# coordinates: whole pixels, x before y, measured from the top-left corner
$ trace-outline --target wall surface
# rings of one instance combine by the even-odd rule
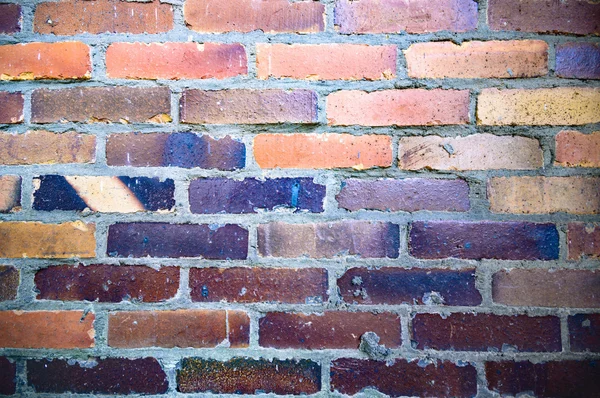
[[[245,394],[474,397],[514,396],[593,397],[600,387],[600,2],[588,0],[162,0],[4,0],[0,7],[0,369],[0,395],[53,397],[64,395],[142,394],[177,397]]]

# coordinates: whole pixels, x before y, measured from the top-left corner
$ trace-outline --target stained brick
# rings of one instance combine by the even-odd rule
[[[11,266],[0,266],[0,302],[14,299],[17,297],[18,289],[20,281],[20,275],[19,270]]]
[[[0,123],[9,124],[21,123],[24,119],[23,109],[24,103],[24,99],[22,94],[18,92],[12,92],[0,91]]]
[[[565,78],[592,79],[600,79],[600,45],[593,43],[571,42],[556,45],[556,75]]]
[[[288,224],[280,222],[258,225],[258,249],[261,256],[270,257],[284,257],[289,258],[307,256],[313,258],[333,258],[344,255],[359,256],[363,258],[397,258],[399,251],[399,227],[395,224],[383,222],[355,221],[310,224]]]
[[[12,362],[12,361],[5,357],[0,357],[0,394],[5,395],[13,395],[16,391],[16,363]]]
[[[523,222],[473,222],[451,221],[431,221],[423,222],[412,222],[409,239],[410,254],[418,258],[437,259],[452,257],[470,259],[535,260],[550,260],[558,258],[559,250],[559,241],[558,232],[554,224],[539,224]]]
[[[376,333],[381,339],[379,343],[389,348],[398,348],[401,344],[400,319],[398,315],[390,313],[380,313],[328,311],[323,314],[315,315],[309,315],[294,313],[274,312],[268,313],[259,320],[259,344],[263,347],[309,349],[315,350],[322,349],[358,349],[360,342],[360,336],[369,331]]]
[[[10,34],[20,32],[21,28],[21,23],[22,19],[21,14],[21,9],[20,5],[11,3],[4,3],[0,5],[0,34]]]
[[[85,266],[81,265],[77,266],[61,265],[40,269],[35,276],[35,287],[39,292],[36,298],[46,300],[116,302],[126,301],[139,302],[161,302],[175,297],[179,286],[179,267],[163,267],[157,270],[143,266],[127,266],[123,265],[115,266],[102,264]]]
[[[578,260],[585,257],[594,258],[600,258],[600,226],[597,224],[573,223],[569,223],[568,226],[567,238],[568,242],[568,258],[571,260]]]
[[[556,143],[555,164],[567,167],[600,167],[600,130],[589,134],[585,134],[575,131],[563,130],[556,135]]]
[[[439,314],[417,314],[412,321],[412,341],[416,343],[418,349],[452,350],[465,351],[505,351],[534,352],[561,351],[561,342],[560,321],[558,317],[550,316],[530,317],[526,315],[505,316],[489,314],[468,314],[456,313],[443,317]]]
[[[4,213],[13,211],[17,211],[20,209],[21,201],[21,177],[17,176],[5,175],[0,177],[0,213]]]
[[[600,314],[576,314],[568,317],[568,321],[570,344],[571,351],[582,352],[587,351],[596,352],[600,352]]]

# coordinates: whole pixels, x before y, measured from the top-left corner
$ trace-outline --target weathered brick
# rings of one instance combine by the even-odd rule
[[[192,213],[213,214],[222,212],[239,214],[248,213],[254,213],[281,208],[291,208],[297,211],[322,212],[326,189],[324,185],[314,183],[312,178],[282,178],[261,180],[250,178],[239,181],[223,178],[204,178],[194,180],[190,183],[189,192],[190,209]]]
[[[34,178],[33,206],[35,210],[49,211],[56,210],[73,210],[80,211],[89,210],[101,212],[108,212],[127,213],[145,211],[171,211],[175,205],[174,192],[174,181],[170,179],[161,180],[157,177],[151,178],[147,177],[79,176],[46,175]]]
[[[349,179],[342,182],[342,189],[336,197],[339,207],[353,211],[362,209],[388,211],[406,211],[411,212],[424,210],[433,211],[468,211],[470,207],[469,196],[469,185],[463,180],[407,178],[409,179],[381,179],[375,180]]]
[[[114,43],[109,46],[106,52],[106,59],[107,77],[112,78],[139,79],[202,79],[213,78],[222,79],[247,73],[247,60],[244,47],[238,43],[231,44],[219,43],[179,43],[170,42],[166,43]]]
[[[21,23],[22,19],[21,14],[21,9],[20,5],[16,4],[8,3],[0,4],[0,34],[10,34],[20,32],[21,28]]]
[[[91,123],[98,122],[147,123],[166,123],[171,121],[170,112],[170,90],[166,87],[80,87],[64,89],[36,89],[32,94],[32,123],[49,123],[66,121]]]
[[[515,78],[545,76],[548,72],[548,46],[546,42],[539,40],[514,40],[512,41],[471,41],[457,45],[452,42],[437,42],[417,43],[413,44],[404,52],[407,64],[409,76],[415,78]]]
[[[375,332],[381,339],[379,343],[389,348],[398,348],[401,344],[400,319],[398,315],[390,313],[381,313],[329,311],[318,315],[308,315],[296,313],[272,312],[267,314],[259,320],[259,344],[263,347],[309,349],[315,350],[322,349],[358,349],[361,336],[368,331]]]
[[[0,347],[9,348],[40,348],[63,349],[86,348],[94,347],[95,332],[94,327],[95,314],[81,311],[0,311]]]
[[[372,388],[384,394],[395,397],[402,396],[474,397],[477,392],[477,371],[472,365],[459,366],[449,361],[432,361],[424,365],[414,361],[410,362],[404,359],[397,359],[391,362],[346,358],[341,358],[333,361],[331,365],[330,375],[331,379],[331,390],[350,395],[356,394],[367,388]]]
[[[523,0],[490,0],[488,6],[488,22],[491,29],[496,30],[513,30],[526,32],[553,33],[571,33],[583,35],[591,34],[600,35],[600,4],[587,0],[573,0],[564,2],[551,0],[521,1]]]
[[[507,305],[553,307],[561,308],[565,307],[586,308],[600,308],[600,272],[589,270],[560,270],[528,269],[512,269],[494,273],[492,285],[493,297],[494,302]]]
[[[307,169],[318,168],[354,168],[359,170],[376,167],[390,167],[392,163],[392,144],[391,137],[383,135],[368,135],[356,136],[349,134],[340,134],[329,133],[325,134],[258,134],[254,140],[254,156],[260,168],[303,168]]]
[[[189,28],[195,31],[204,33],[249,32],[256,30],[261,30],[266,33],[312,33],[324,31],[325,9],[323,4],[313,1],[305,1],[291,2],[287,0],[274,0],[257,2],[250,0],[230,0],[226,2],[218,0],[187,0],[184,5],[184,13],[185,21]]]
[[[257,76],[261,79],[267,79],[271,77],[316,80],[369,80],[392,79],[396,76],[396,46],[390,45],[381,46],[358,44],[286,44],[265,44],[259,43],[256,47]]]
[[[438,125],[465,124],[469,122],[469,90],[417,89],[402,89],[400,90],[387,90],[368,92],[355,90],[334,92],[327,97],[327,117],[329,125],[391,126]]]
[[[178,224],[156,223],[120,223],[109,226],[107,254],[112,257],[168,257],[172,258],[187,257],[200,257],[208,259],[246,259],[248,250],[248,231],[237,225],[230,224],[215,228],[205,224]]]
[[[163,267],[157,270],[149,267],[120,265],[116,266],[102,264],[85,266],[81,264],[79,266],[61,265],[44,268],[35,273],[35,287],[38,292],[37,299],[47,300],[105,302],[119,302],[123,301],[140,302],[160,302],[173,298],[177,293],[179,285],[179,267]]]
[[[192,347],[197,348],[214,347],[228,339],[227,321],[227,311],[221,310],[176,310],[174,311],[160,311],[114,312],[109,314],[108,325],[108,346],[122,348],[160,347],[166,348],[181,347]]]
[[[475,286],[475,269],[469,269],[458,271],[442,269],[412,269],[390,268],[373,269],[365,268],[350,268],[337,282],[341,296],[347,303],[370,304],[425,304],[429,305],[442,304],[456,306],[475,306],[481,304],[481,295]]]
[[[95,256],[95,224],[79,221],[57,224],[46,224],[38,222],[0,222],[0,258],[71,258],[75,257],[86,258],[91,258]]]
[[[570,345],[571,351],[582,352],[588,351],[595,352],[600,352],[600,314],[576,314],[568,317],[568,322],[570,341]]]
[[[0,266],[0,302],[14,299],[17,297],[18,289],[20,281],[20,275],[19,270],[11,266]]]
[[[557,76],[565,78],[592,79],[600,79],[600,45],[593,43],[571,42],[556,45],[556,66],[555,71]]]
[[[573,260],[578,260],[585,257],[596,258],[600,258],[600,226],[597,224],[573,223],[569,223],[568,226],[567,238],[568,242],[568,259]]]
[[[91,69],[90,48],[83,42],[70,42],[44,43],[35,42],[0,46],[0,80],[22,80],[45,79],[89,79],[91,75]]]
[[[572,87],[559,87],[555,88],[525,89],[499,89],[495,88],[483,89],[477,99],[477,123],[481,125],[579,125],[600,122],[600,88]]]
[[[69,163],[91,163],[95,162],[96,139],[94,135],[90,134],[82,134],[74,132],[55,133],[41,130],[36,131],[29,131],[22,134],[0,133],[0,164],[13,165],[42,164]]]
[[[246,348],[249,346],[250,334],[250,319],[247,313],[243,311],[227,311],[228,339],[231,348]]]
[[[5,395],[10,395],[15,394],[16,390],[16,363],[12,362],[12,361],[5,357],[0,357],[0,394]]]
[[[191,268],[189,276],[192,301],[207,302],[214,302],[223,301],[237,303],[269,302],[280,303],[297,303],[302,304],[321,303],[327,300],[328,279],[326,269],[304,268],[297,269],[281,268],[219,268],[212,267],[208,268]]]
[[[363,258],[397,258],[399,251],[399,227],[395,224],[384,222],[376,222],[347,220],[340,222],[309,224],[288,224],[280,222],[258,225],[258,250],[261,256],[270,257],[283,257],[287,258],[307,256],[311,258],[333,258],[344,255],[359,256]]]
[[[27,360],[27,383],[38,393],[69,393],[108,394],[159,394],[166,393],[168,389],[168,379],[159,362],[153,358],[128,359],[124,358],[90,358],[86,360],[60,359]]]
[[[337,0],[335,9],[334,22],[337,29],[340,33],[398,33],[406,31],[408,33],[422,33],[443,31],[462,32],[473,30],[477,27],[477,3],[472,0],[414,0],[408,1],[386,0],[363,0],[359,1],[347,0]]]
[[[564,397],[583,398],[595,396],[600,389],[600,378],[598,378],[598,360],[587,361],[563,360],[549,362],[533,363],[526,361],[519,361],[485,362],[485,372],[489,389],[503,395],[517,396],[521,393],[532,394],[539,397]]]
[[[555,164],[567,167],[600,167],[600,130],[589,134],[585,134],[575,131],[570,131],[566,130],[559,132],[556,136],[556,143]]]
[[[24,119],[23,109],[24,103],[24,99],[22,94],[18,92],[12,92],[0,91],[0,123],[9,124],[21,123]]]
[[[96,0],[92,2],[76,0],[62,0],[64,1],[40,3],[36,6],[34,17],[34,32],[43,34],[66,35],[75,35],[83,33],[97,34],[106,32],[111,33],[154,34],[170,31],[173,26],[173,11],[171,5],[155,0],[148,2],[132,2],[117,0]]]
[[[233,358],[225,362],[210,359],[190,358],[184,358],[177,370],[177,390],[184,393],[205,392],[231,394],[254,394],[258,392],[278,394],[314,394],[321,390],[321,366],[317,363],[307,359],[295,360]]]
[[[491,211],[499,213],[546,213],[565,212],[575,214],[600,214],[600,178],[575,176],[569,177],[558,177],[526,176],[524,177],[495,177],[488,180],[488,195]]]
[[[262,90],[248,89],[235,89],[204,91],[206,90],[191,89],[183,92],[180,102],[181,123],[196,124],[242,124],[315,123],[317,119],[317,95],[314,91],[301,89],[294,90],[266,89]]]
[[[412,341],[416,344],[418,349],[453,350],[464,351],[513,351],[528,352],[561,351],[560,319],[553,316],[546,316],[532,317],[525,315],[506,316],[489,314],[468,314],[456,313],[443,317],[439,314],[417,314],[412,321]]]
[[[429,259],[438,259],[451,257],[469,259],[533,260],[550,260],[558,258],[559,250],[559,237],[555,224],[539,224],[523,222],[473,222],[451,221],[418,221],[412,223],[409,239],[410,254],[415,257]]]
[[[9,175],[0,176],[0,213],[5,213],[20,210],[21,198],[21,177]]]
[[[218,139],[205,135],[199,135],[192,133],[177,133],[171,134],[149,133],[126,133],[122,134],[112,134],[108,136],[106,147],[108,166],[133,166],[142,167],[151,166],[155,167],[166,166],[189,168],[198,167],[208,169],[230,170],[240,169],[245,166],[246,152],[244,144],[228,136]]]

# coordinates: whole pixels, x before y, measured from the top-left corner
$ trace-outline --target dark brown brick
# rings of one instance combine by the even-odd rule
[[[335,349],[339,348],[358,349],[361,336],[368,331],[375,332],[381,339],[379,343],[389,348],[395,348],[401,345],[400,319],[398,315],[390,313],[381,313],[329,311],[318,315],[308,315],[297,313],[271,312],[259,320],[259,344],[263,347],[313,349]]]
[[[568,243],[568,258],[571,260],[577,260],[588,257],[591,258],[600,258],[600,225],[596,224],[574,223],[569,223],[567,235]]]
[[[24,99],[22,94],[18,92],[10,92],[0,91],[0,123],[9,124],[21,123],[24,119],[23,110],[24,103]]]
[[[0,357],[0,395],[11,395],[15,393],[16,389],[16,363],[12,362],[12,361],[5,357]]]
[[[0,266],[0,302],[3,301],[12,300],[17,297],[18,289],[20,282],[20,275],[19,271],[15,268],[11,266]]]
[[[21,9],[20,5],[16,4],[8,3],[0,4],[0,34],[10,34],[19,32],[21,29]]]
[[[439,314],[417,314],[412,321],[412,339],[419,349],[453,350],[464,351],[509,351],[530,352],[561,351],[560,319],[553,316],[530,317],[526,315],[505,316],[489,314],[470,314],[456,313],[443,317]]]
[[[247,313],[242,311],[227,311],[228,335],[228,339],[231,348],[245,348],[249,346],[250,332],[250,319]]]
[[[582,352],[588,351],[595,352],[600,352],[600,314],[576,314],[568,317],[568,322],[570,341],[570,345],[571,351]]]
[[[35,276],[35,282],[36,288],[39,292],[36,298],[47,300],[117,302],[125,301],[140,302],[158,302],[167,300],[176,296],[179,285],[179,267],[163,267],[158,270],[143,266],[83,265],[78,266],[60,265],[39,270]]]
[[[331,391],[337,391],[344,394],[354,395],[366,388],[372,388],[384,394],[395,397],[403,396],[474,397],[477,392],[477,376],[476,369],[471,365],[460,366],[448,361],[433,361],[424,365],[416,362],[409,362],[403,359],[397,359],[390,364],[383,361],[366,360],[349,358],[342,358],[333,361],[330,369],[331,381]]]

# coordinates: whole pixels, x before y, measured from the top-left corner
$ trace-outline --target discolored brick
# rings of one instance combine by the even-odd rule
[[[321,388],[321,366],[317,363],[307,359],[295,360],[233,358],[225,362],[210,359],[192,358],[184,358],[177,369],[177,390],[184,393],[205,392],[231,394],[254,394],[258,391],[263,393],[284,394],[310,394],[317,393]]]
[[[177,293],[179,285],[179,267],[163,267],[157,270],[149,267],[120,265],[116,266],[99,264],[86,266],[80,264],[79,266],[61,265],[44,268],[35,273],[35,286],[38,292],[37,299],[66,301],[115,302],[129,301],[134,302],[160,302],[173,298]]]
[[[595,352],[600,352],[600,314],[576,314],[568,317],[568,322],[570,345],[571,351],[580,352],[584,352],[588,351]]]
[[[15,268],[11,266],[0,266],[0,302],[4,301],[13,300],[17,297],[18,289],[20,282],[20,272]]]
[[[376,314],[365,312],[354,312],[328,311],[322,314],[314,315],[308,315],[297,313],[271,312],[267,314],[259,320],[259,343],[261,347],[307,349],[311,350],[328,349],[358,349],[361,336],[368,331],[376,333],[381,339],[379,343],[389,348],[396,348],[401,346],[401,334],[400,317],[395,314],[384,312]]]
[[[21,31],[21,23],[22,19],[21,12],[21,8],[19,4],[8,3],[0,4],[0,34],[10,34],[17,33]]]
[[[0,91],[0,123],[7,124],[11,124],[22,123],[24,119],[23,109],[24,105],[24,98],[21,92],[12,92]]]
[[[0,213],[5,213],[20,210],[21,200],[21,176],[3,175],[0,178]]]
[[[439,259],[451,257],[469,259],[533,260],[552,260],[558,258],[559,250],[559,237],[555,224],[539,224],[523,222],[492,222],[430,221],[424,222],[418,221],[412,223],[409,236],[409,250],[411,255],[418,258],[433,259]]]
[[[508,316],[488,314],[469,314],[456,313],[443,317],[439,314],[416,314],[412,321],[412,332],[411,339],[418,349],[453,350],[462,351],[501,351],[540,352],[549,351],[553,352],[561,350],[561,341],[560,322],[559,318],[552,316],[544,316],[532,317],[525,315]]]
[[[567,167],[600,167],[600,130],[589,134],[585,134],[575,131],[563,130],[556,135],[556,143],[555,164]]]
[[[600,45],[594,43],[574,42],[570,42],[556,45],[556,65],[555,72],[557,76],[565,78],[592,79],[600,79]]]
[[[573,260],[579,260],[586,257],[593,258],[600,258],[600,227],[598,224],[574,223],[569,223],[568,226],[567,238],[568,248],[568,259]]]
[[[245,311],[227,311],[228,339],[231,348],[248,348],[250,341],[250,317]]]
[[[223,301],[237,303],[252,303],[257,302],[309,304],[314,303],[321,303],[327,300],[328,279],[326,270],[315,268],[298,268],[294,269],[284,268],[219,268],[212,267],[208,268],[191,268],[189,274],[191,297],[193,301],[208,302],[214,302]]]
[[[16,365],[17,364],[5,357],[0,357],[0,394],[5,395],[10,395],[15,394],[16,390]]]

